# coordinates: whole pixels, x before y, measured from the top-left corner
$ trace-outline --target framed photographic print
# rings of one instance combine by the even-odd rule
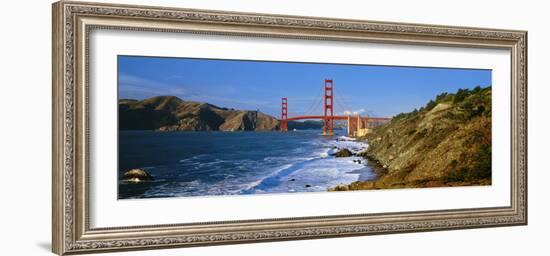
[[[527,224],[527,32],[520,31],[245,13],[61,1],[53,5],[53,252],[60,254],[223,244],[503,226]]]

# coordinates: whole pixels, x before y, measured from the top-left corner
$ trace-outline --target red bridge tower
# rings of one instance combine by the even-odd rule
[[[358,115],[351,116],[351,114],[339,115],[334,115],[334,102],[333,79],[324,79],[324,91],[321,103],[323,106],[323,115],[312,115],[294,116],[288,117],[288,104],[287,97],[282,98],[280,126],[280,130],[285,132],[288,131],[288,121],[292,121],[313,119],[322,120],[323,122],[323,135],[330,136],[334,136],[333,125],[334,120],[338,120],[342,121],[347,120],[348,136],[363,136],[368,132],[369,128],[389,122],[392,118],[380,117],[370,117],[366,116],[362,117]],[[315,102],[320,102],[320,99]]]
[[[287,113],[288,109],[287,102],[287,98],[283,96],[282,100],[281,125],[280,130],[283,131],[288,131],[288,127],[287,118],[288,118]]]
[[[333,102],[334,104],[333,97],[333,80],[325,79],[324,84],[324,115],[323,122],[324,120],[323,131],[323,135],[327,135],[332,136],[333,134]]]

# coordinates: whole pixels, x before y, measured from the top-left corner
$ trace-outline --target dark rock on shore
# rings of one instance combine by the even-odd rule
[[[124,173],[123,177],[122,179],[126,181],[137,182],[148,181],[153,180],[153,177],[143,169],[133,169]]]
[[[357,152],[356,155],[357,156],[365,158],[368,156],[367,151],[368,150],[364,150]]]
[[[353,156],[353,153],[349,150],[345,148],[343,149],[342,149],[335,154],[335,157],[349,157]]]

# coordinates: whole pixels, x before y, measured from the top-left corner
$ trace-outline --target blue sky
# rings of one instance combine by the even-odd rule
[[[490,86],[492,79],[490,70],[409,67],[302,63],[249,61],[128,56],[118,56],[119,98],[143,99],[161,95],[173,95],[185,100],[207,102],[218,106],[246,110],[258,110],[276,117],[280,116],[281,97],[288,97],[289,116],[308,114],[321,115],[322,108],[320,104],[324,79],[334,79],[335,114],[340,114],[346,111],[375,116],[392,116],[402,112],[409,112],[424,105],[438,94],[445,92],[455,92],[460,88],[472,88],[478,85],[482,87]]]

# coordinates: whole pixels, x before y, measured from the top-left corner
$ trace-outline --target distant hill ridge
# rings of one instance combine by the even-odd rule
[[[143,100],[125,99],[119,99],[119,129],[124,130],[148,130],[171,131],[267,131],[279,129],[279,122],[276,118],[258,111],[237,110],[233,109],[223,108],[207,103],[201,102],[185,101],[175,96],[157,96]]]

